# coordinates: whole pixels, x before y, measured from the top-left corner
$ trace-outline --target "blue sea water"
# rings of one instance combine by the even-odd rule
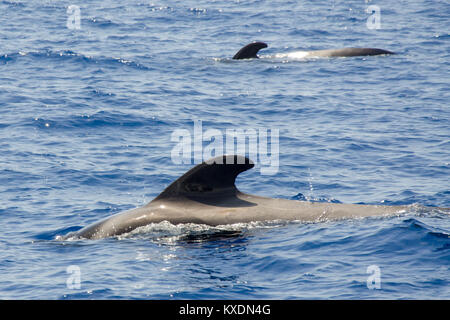
[[[264,1],[260,0],[210,1],[104,1],[0,0],[0,299],[450,299],[450,216],[437,207],[450,207],[450,111],[449,107],[450,9],[449,1]],[[62,241],[60,237],[107,216],[146,204],[195,163],[173,163],[173,133],[181,129],[193,133],[195,121],[202,121],[203,131],[269,128],[279,131],[279,165],[275,174],[266,175],[256,168],[238,176],[237,185],[243,191],[264,196],[315,201],[410,206],[406,212],[394,216],[307,223],[277,221],[234,225],[215,228],[195,224],[177,225],[162,222],[123,236],[99,240]],[[341,47],[378,47],[398,53],[392,56],[310,59],[280,58],[283,53]],[[239,48],[252,41],[266,41],[270,46],[260,52],[261,59],[238,61],[230,59]],[[372,11],[366,9],[374,4],[379,10],[379,28],[373,29]],[[79,7],[79,25],[74,24],[76,12]]]

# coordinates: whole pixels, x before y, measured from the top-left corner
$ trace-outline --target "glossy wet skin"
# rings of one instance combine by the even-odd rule
[[[399,213],[406,209],[406,206],[385,206],[346,204],[323,203],[269,198],[246,194],[239,191],[235,186],[235,180],[238,174],[253,167],[253,163],[246,158],[238,156],[221,156],[208,161],[198,165],[193,168],[166,188],[160,195],[144,207],[134,209],[119,213],[84,228],[75,233],[75,237],[98,239],[123,234],[145,225],[167,221],[173,224],[188,223],[204,224],[213,226],[258,221],[280,220],[317,221],[361,217],[386,215]],[[213,161],[222,160],[218,163]]]
[[[387,50],[375,48],[342,48],[340,49],[333,49],[310,51],[306,51],[305,57],[344,57],[363,56],[367,56],[389,54],[395,54],[392,52]],[[255,42],[247,45],[243,47],[234,55],[233,59],[241,59],[258,58],[257,54],[259,50],[269,47],[266,43],[262,42]]]
[[[261,42],[255,42],[247,45],[240,49],[233,57],[233,59],[243,59],[258,58],[257,54],[260,49],[267,48],[268,44]]]

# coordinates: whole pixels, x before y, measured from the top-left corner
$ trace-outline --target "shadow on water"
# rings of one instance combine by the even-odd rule
[[[241,231],[221,230],[216,232],[208,233],[195,233],[183,235],[178,239],[178,242],[192,243],[207,242],[227,240],[232,239],[236,239],[244,236],[244,233]]]

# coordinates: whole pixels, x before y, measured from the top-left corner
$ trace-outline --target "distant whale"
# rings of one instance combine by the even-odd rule
[[[343,48],[339,49],[332,49],[312,51],[301,51],[301,58],[320,57],[341,57],[364,56],[378,55],[389,54],[394,54],[394,52],[389,51],[381,49],[373,48]],[[266,43],[262,42],[253,42],[241,48],[233,57],[233,59],[245,59],[258,58],[257,54],[259,50],[269,47]],[[284,55],[289,57],[289,54]]]
[[[258,221],[285,220],[311,221],[385,215],[399,213],[408,208],[407,206],[389,206],[323,203],[269,198],[246,194],[239,191],[235,185],[235,179],[240,173],[254,167],[253,162],[245,157],[233,155],[226,155],[213,158],[194,167],[167,187],[163,192],[152,201],[143,207],[122,212],[95,223],[76,232],[69,237],[98,239],[127,233],[139,227],[168,220],[171,224],[189,223],[204,224],[213,226]]]

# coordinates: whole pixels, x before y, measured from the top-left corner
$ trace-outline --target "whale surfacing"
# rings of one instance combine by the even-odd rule
[[[253,42],[241,48],[233,57],[233,59],[245,59],[258,58],[257,54],[260,49],[267,48],[268,46],[266,43],[262,42]]]
[[[394,54],[396,53],[387,50],[375,48],[343,48],[339,49],[331,49],[311,51],[302,51],[302,58],[319,57],[343,57],[364,56],[383,55],[390,54]],[[259,50],[269,47],[266,43],[262,42],[253,42],[241,48],[233,57],[233,59],[245,59],[258,58],[257,54]],[[286,56],[293,55],[292,54],[286,54]]]
[[[324,50],[308,51],[307,57],[343,57],[364,56],[382,55],[389,54],[394,54],[393,52],[382,49],[374,48],[343,48],[341,49],[330,49]]]
[[[284,220],[314,221],[395,214],[404,211],[408,206],[386,206],[347,204],[324,203],[270,198],[247,194],[238,190],[235,185],[236,176],[254,166],[253,162],[245,157],[234,155],[225,155],[216,157],[195,166],[167,187],[159,196],[143,207],[122,212],[95,223],[76,232],[72,236],[91,239],[99,239],[123,234],[145,225],[167,221],[173,224],[188,223],[206,224],[212,226],[259,221]]]

